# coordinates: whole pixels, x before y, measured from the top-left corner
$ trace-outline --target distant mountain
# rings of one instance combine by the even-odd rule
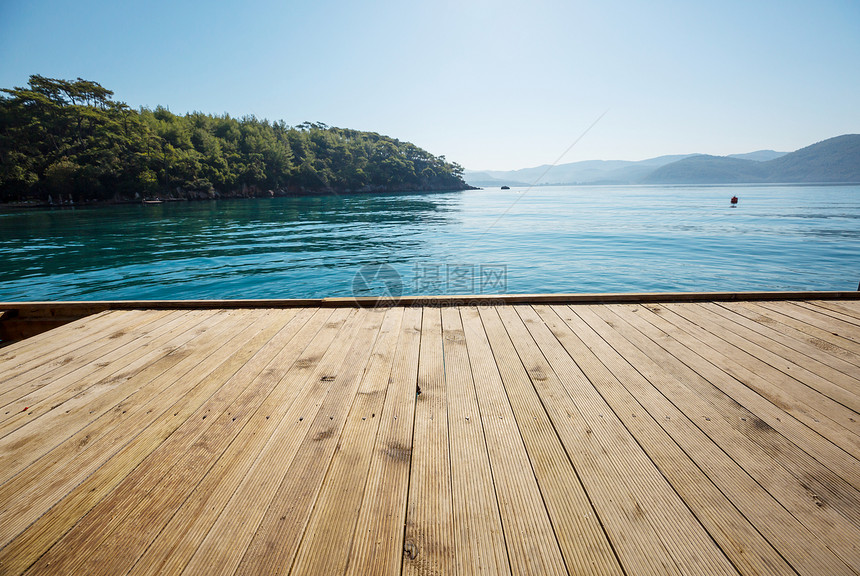
[[[767,172],[762,163],[751,160],[736,158],[705,155],[696,155],[661,167],[655,170],[643,178],[640,182],[648,184],[698,184],[763,182],[767,180]]]
[[[752,159],[698,155],[659,167],[643,179],[642,183],[657,184],[712,184],[735,183],[835,183],[860,182],[860,135],[850,134],[832,138],[766,161],[756,161]]]
[[[716,156],[697,154],[662,156],[640,161],[604,161],[598,160],[575,162],[551,167],[547,165],[510,171],[464,171],[464,179],[469,185],[489,187],[561,184],[697,184],[754,183],[860,183],[860,134],[848,134],[826,140],[790,153],[767,150],[724,156]]]
[[[525,186],[555,184],[625,184],[634,183],[649,174],[656,168],[689,156],[687,155],[670,155],[639,161],[612,160],[608,161],[596,160],[583,161],[552,166],[547,165],[510,171],[464,171],[464,179],[472,186]]]
[[[844,182],[860,183],[860,134],[848,134],[822,141],[771,161],[765,163],[770,171],[770,182]]]
[[[781,152],[770,150],[760,150],[754,152],[739,154],[732,154],[727,157],[734,158],[752,160],[762,162],[772,160],[778,158],[787,154],[787,152]]]

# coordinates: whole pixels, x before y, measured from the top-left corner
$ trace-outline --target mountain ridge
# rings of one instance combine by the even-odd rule
[[[509,171],[464,171],[464,179],[473,186],[502,186],[628,184],[719,184],[742,183],[860,183],[860,134],[845,134],[817,142],[792,152],[765,150],[722,156],[699,154],[668,155],[637,161],[609,160],[593,160],[576,162],[550,167],[546,165]]]
[[[860,182],[860,134],[846,134],[818,142],[792,152],[767,161],[758,161],[742,158],[698,155],[659,167],[639,183],[652,184],[712,184],[735,183],[853,183]]]

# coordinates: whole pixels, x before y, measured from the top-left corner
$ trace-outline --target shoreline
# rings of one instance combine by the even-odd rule
[[[37,209],[72,209],[80,207],[94,207],[120,205],[155,205],[194,202],[283,198],[312,197],[373,194],[417,194],[479,190],[484,188],[467,185],[467,187],[445,189],[409,190],[402,189],[392,190],[385,189],[333,190],[285,190],[249,191],[233,193],[201,193],[182,191],[179,197],[161,196],[134,198],[115,198],[107,200],[87,200],[71,202],[53,203],[34,200],[26,200],[19,202],[0,202],[0,212],[7,211],[19,211]]]

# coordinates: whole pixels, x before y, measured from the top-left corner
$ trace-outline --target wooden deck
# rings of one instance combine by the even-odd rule
[[[860,299],[824,300],[598,304],[522,303],[514,305],[364,308],[311,306],[245,309],[107,310],[0,349],[0,574],[627,574],[860,574]]]

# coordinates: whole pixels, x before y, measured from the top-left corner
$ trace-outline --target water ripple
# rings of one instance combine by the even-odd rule
[[[860,187],[731,186],[727,187],[542,187],[529,190],[485,190],[450,193],[319,197],[92,208],[2,214],[0,221],[0,300],[235,298],[295,298],[351,295],[354,275],[362,265],[389,263],[401,275],[404,293],[429,293],[432,288],[451,293],[481,293],[748,290],[854,290],[860,277]],[[482,283],[481,269],[505,270],[506,282]],[[735,194],[742,200],[737,208],[731,208],[728,199]],[[431,272],[439,282],[429,284]]]

